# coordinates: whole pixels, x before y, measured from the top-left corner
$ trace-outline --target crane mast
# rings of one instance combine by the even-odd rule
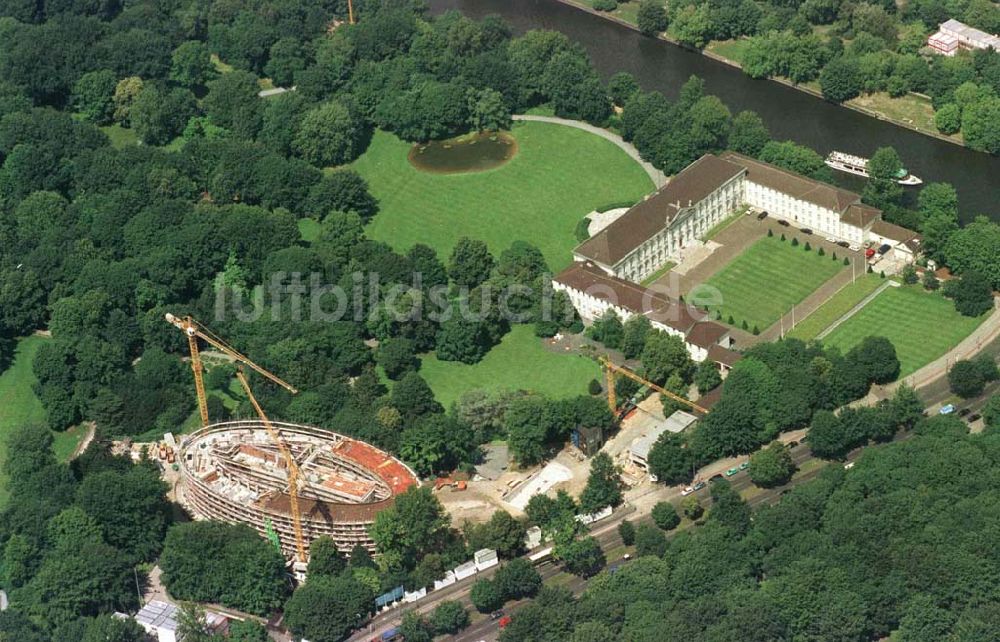
[[[614,364],[607,356],[597,358],[605,370],[608,392],[608,401],[610,410],[614,413],[617,407],[614,385],[614,374],[621,374],[641,384],[645,385],[659,393],[673,400],[686,405],[703,414],[709,413],[708,409],[665,389],[658,385],[644,378],[625,367]]]
[[[216,336],[189,316],[182,318],[166,312],[165,319],[184,333],[188,341],[202,426],[207,426],[210,422],[203,379],[203,365],[198,342],[199,338],[228,356],[238,363],[237,376],[248,398],[270,437],[278,447],[288,470],[289,494],[293,526],[296,542],[296,549],[299,562],[305,563],[307,558],[298,501],[298,488],[300,472],[292,454],[278,432],[271,423],[251,390],[243,366],[247,367],[294,394],[298,392],[292,385],[263,368]]]

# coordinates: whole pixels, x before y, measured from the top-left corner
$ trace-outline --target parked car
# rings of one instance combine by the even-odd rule
[[[498,609],[500,610],[493,611],[490,615],[491,620],[496,620],[502,618],[505,614],[505,613],[502,609]]]
[[[749,466],[749,462],[748,460],[743,462],[739,465],[739,470],[746,470]]]
[[[810,235],[813,233],[811,229],[809,228],[801,228],[801,230],[800,230],[803,234]]]
[[[778,220],[778,224],[786,227],[790,226],[789,222],[785,220]]]
[[[510,624],[512,620],[511,616],[503,616],[499,621],[499,627],[501,630],[505,628]]]
[[[855,462],[853,461],[846,463],[844,466],[845,469],[849,470],[853,468],[855,466]]]
[[[940,415],[947,415],[953,413],[955,410],[955,406],[952,404],[947,404],[940,409],[939,412]]]
[[[878,254],[883,255],[887,253],[891,248],[892,247],[888,244],[882,244],[878,249]]]
[[[874,256],[875,255],[875,251],[873,248],[869,248],[865,250],[865,256],[866,258],[870,258]]]
[[[697,481],[694,485],[693,487],[693,491],[697,491],[702,489],[706,487],[706,482],[702,481]]]
[[[738,467],[734,467],[725,471],[725,475],[728,476],[732,476],[741,471]]]
[[[856,251],[854,252],[860,251],[860,246],[856,244],[849,244],[848,247],[851,251]]]
[[[848,242],[844,241],[840,241],[835,244],[845,249],[850,248],[850,244]]]
[[[682,497],[683,496],[687,496],[695,492],[694,488],[690,486],[686,486],[688,487],[683,488],[681,492]]]
[[[757,216],[757,220],[762,220],[768,217],[768,212],[766,211],[761,211]]]

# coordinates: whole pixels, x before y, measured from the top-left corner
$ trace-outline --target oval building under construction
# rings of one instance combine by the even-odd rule
[[[278,447],[259,420],[243,420],[213,424],[186,436],[179,448],[182,483],[178,495],[182,503],[196,518],[248,524],[263,536],[276,535],[286,556],[294,556],[296,548],[286,465]],[[360,543],[373,553],[375,548],[367,530],[378,512],[391,505],[395,496],[420,482],[415,473],[401,461],[370,444],[319,428],[272,421],[299,468],[298,502],[305,545],[323,535],[331,537],[344,554]]]

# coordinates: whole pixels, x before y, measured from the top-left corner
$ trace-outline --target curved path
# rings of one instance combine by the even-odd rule
[[[658,189],[667,183],[667,178],[661,171],[642,159],[637,149],[631,144],[625,141],[619,136],[605,129],[600,128],[581,121],[538,115],[513,115],[512,120],[517,121],[531,121],[562,125],[584,130],[599,136],[611,142],[627,153],[633,159],[642,166]]]

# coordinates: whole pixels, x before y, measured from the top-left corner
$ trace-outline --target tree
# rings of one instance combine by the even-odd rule
[[[777,165],[794,172],[816,179],[832,183],[832,175],[829,168],[825,165],[823,157],[811,149],[797,144],[791,141],[771,141],[762,148],[758,157],[762,161]]]
[[[764,488],[769,488],[786,483],[791,477],[795,470],[795,466],[788,447],[780,442],[776,441],[764,449],[750,456],[748,473],[752,481],[757,485]]]
[[[142,79],[135,77],[129,77],[121,80],[116,84],[113,96],[114,112],[113,116],[114,121],[124,126],[128,126],[130,122],[130,114],[131,106],[142,92],[144,87]]]
[[[651,524],[640,524],[636,529],[635,545],[637,557],[651,556],[662,558],[667,549],[667,541],[664,532],[657,527]]]
[[[423,378],[414,371],[409,371],[393,386],[390,398],[390,404],[398,410],[405,417],[411,420],[422,415],[430,413],[438,413],[443,410],[440,404],[435,400],[433,392]]]
[[[959,360],[954,363],[948,373],[949,387],[953,393],[965,399],[976,397],[982,394],[985,384],[985,380],[981,369],[973,361],[965,360]]]
[[[478,90],[470,90],[468,97],[468,123],[475,131],[490,131],[495,132],[511,128],[511,115],[510,110],[501,93],[492,89],[485,88]]]
[[[307,112],[303,118],[292,144],[294,150],[305,160],[316,166],[321,167],[344,164],[353,160],[361,153],[366,132],[362,123],[358,121],[344,105],[335,101],[329,101],[318,106]]]
[[[516,558],[506,563],[495,573],[493,581],[505,600],[515,600],[534,596],[542,586],[542,578],[536,569],[525,558]]]
[[[936,110],[934,116],[934,122],[936,127],[941,133],[951,135],[960,132],[962,121],[962,111],[960,107],[954,103],[947,103]]]
[[[470,622],[469,615],[463,606],[457,601],[446,600],[437,605],[430,616],[429,621],[435,635],[453,635],[457,633],[468,626]]]
[[[933,271],[926,269],[922,279],[922,284],[925,289],[931,291],[935,291],[940,288],[940,283],[937,277]]]
[[[952,288],[951,293],[954,300],[956,310],[963,315],[972,317],[981,315],[994,307],[992,287],[985,277],[977,272],[971,271],[965,273]]]
[[[337,576],[318,576],[299,586],[285,605],[284,610],[286,623],[294,634],[317,642],[333,642],[343,639],[367,617],[373,607],[375,595],[371,588],[356,580],[350,572]]]
[[[677,527],[680,523],[681,519],[672,503],[665,501],[659,501],[653,508],[651,512],[651,516],[654,522],[661,530],[668,531]]]
[[[945,261],[945,249],[952,235],[958,228],[958,202],[956,190],[949,183],[930,183],[922,188],[918,197],[918,209],[923,220],[921,225],[922,241],[922,250],[927,257],[941,263]]]
[[[652,330],[651,322],[648,318],[642,315],[633,315],[627,319],[623,325],[623,332],[621,342],[621,348],[624,355],[627,359],[633,359],[639,357],[645,345],[647,337]]]
[[[541,461],[545,455],[545,450],[544,446],[548,437],[548,427],[544,420],[546,401],[538,397],[524,397],[512,401],[505,414],[504,422],[508,438],[508,446],[512,457],[522,466],[532,465]]]
[[[947,262],[952,271],[962,275],[970,271],[978,272],[985,276],[993,289],[1000,289],[1000,267],[994,259],[1000,249],[1000,226],[985,217],[977,217],[974,221],[952,234],[944,249]]]
[[[481,613],[488,613],[496,610],[503,606],[504,598],[494,581],[487,579],[480,579],[474,583],[470,592],[470,600],[477,610]]]
[[[857,97],[861,92],[862,87],[861,80],[861,66],[856,58],[849,56],[840,56],[830,61],[819,75],[819,85],[823,93],[823,97],[836,103],[840,103]]]
[[[256,134],[260,126],[262,103],[257,95],[259,88],[256,76],[246,71],[235,70],[229,73],[223,74],[207,83],[208,91],[202,102],[202,106],[213,124],[228,130],[240,137],[250,139]]]
[[[622,520],[619,524],[618,531],[624,545],[627,546],[632,546],[635,541],[636,529],[630,520]]]
[[[580,508],[583,513],[592,513],[608,506],[614,507],[620,505],[623,499],[622,492],[624,485],[620,476],[620,471],[606,452],[600,452],[591,459],[590,472],[587,483],[580,497]]]
[[[205,43],[195,40],[188,40],[178,45],[173,51],[171,58],[170,79],[179,84],[190,89],[203,86],[216,75],[210,57],[210,51]]]
[[[271,45],[267,62],[263,70],[272,80],[275,86],[282,87],[291,86],[294,82],[296,75],[302,71],[306,65],[305,54],[302,43],[296,37],[285,37],[276,41]]]
[[[253,620],[236,620],[230,622],[229,629],[229,640],[232,642],[268,642],[269,639],[267,630],[264,626]]]
[[[672,373],[678,373],[682,380],[688,381],[693,371],[694,365],[682,339],[677,336],[662,332],[655,332],[648,336],[641,354],[641,360],[646,377],[655,383],[663,385]]]
[[[256,614],[265,615],[282,605],[289,589],[285,579],[284,558],[272,545],[247,526],[208,521],[175,524],[168,532],[159,561],[164,584],[176,599],[202,602],[214,602]]]
[[[854,438],[848,431],[837,416],[828,411],[820,410],[814,416],[806,439],[813,454],[823,459],[840,459],[854,446]]]
[[[649,452],[648,461],[649,472],[660,482],[668,485],[687,481],[691,478],[694,460],[691,450],[686,444],[682,435],[665,431],[657,440]]]
[[[677,38],[682,44],[699,49],[704,48],[712,38],[714,27],[709,7],[705,5],[688,5],[683,8],[671,18],[671,31],[676,34]]]
[[[542,86],[552,102],[556,115],[565,118],[579,119],[598,124],[603,123],[611,113],[611,103],[600,79],[585,57],[577,52],[564,51],[553,56],[546,69],[542,81]]]
[[[846,357],[847,361],[864,373],[868,382],[882,385],[893,381],[898,377],[900,370],[900,365],[894,345],[885,337],[869,336],[847,353]]]
[[[614,349],[618,349],[622,347],[624,332],[623,324],[613,309],[609,309],[595,320],[588,333],[591,338],[604,344],[607,348]]]
[[[142,142],[153,145],[165,145],[182,132],[189,119],[196,113],[195,99],[189,90],[181,88],[165,89],[153,84],[147,84],[132,104],[129,113],[129,122]]]
[[[470,550],[495,549],[502,558],[512,558],[520,554],[524,547],[524,541],[526,534],[526,524],[522,521],[515,518],[503,509],[494,512],[489,521],[482,524],[466,524],[464,529]]]
[[[608,92],[612,101],[616,106],[623,107],[629,99],[640,91],[640,87],[636,79],[632,75],[627,72],[617,72],[608,80]]]
[[[770,133],[760,116],[752,111],[742,111],[733,120],[729,135],[729,145],[730,149],[749,156],[756,156],[771,139]]]
[[[648,36],[654,36],[667,30],[669,23],[668,15],[664,4],[659,0],[642,0],[637,15],[637,24],[642,34]]]
[[[376,360],[390,379],[397,379],[406,372],[416,370],[420,363],[416,356],[413,342],[409,339],[400,337],[388,339],[381,343],[376,354]]]
[[[963,110],[961,131],[966,144],[973,149],[993,154],[1000,154],[1000,98],[993,97],[983,99],[968,106]]]
[[[596,574],[605,566],[606,560],[603,551],[595,538],[588,536],[571,542],[565,546],[557,547],[555,552],[557,557],[562,560],[567,570],[575,575],[586,578]]]
[[[403,569],[411,567],[426,553],[435,550],[445,543],[451,520],[429,487],[411,487],[396,497],[393,506],[380,512],[368,530],[380,553],[379,564],[386,569]]]
[[[711,484],[710,492],[713,500],[713,504],[709,513],[709,519],[731,529],[738,535],[743,536],[750,527],[751,515],[749,506],[732,487],[727,481],[721,480]]]
[[[146,642],[147,638],[146,632],[135,620],[128,618],[120,618],[109,615],[101,615],[88,623],[81,642]]]
[[[478,363],[485,356],[492,344],[490,329],[488,322],[478,320],[461,318],[461,311],[455,311],[453,315],[441,324],[436,336],[435,348],[436,356],[442,361],[458,361],[468,364]]]
[[[474,288],[489,278],[494,264],[493,258],[484,242],[466,237],[462,237],[456,244],[449,259],[448,274],[456,284],[469,288]]]
[[[333,539],[327,536],[322,536],[310,542],[309,551],[308,575],[311,577],[320,575],[335,576],[342,572],[346,565],[346,561],[339,551]]]
[[[867,165],[869,176],[863,195],[866,201],[871,204],[884,209],[889,209],[900,204],[903,192],[901,187],[897,182],[897,178],[903,171],[903,166],[901,160],[895,150],[891,147],[882,147],[873,153]]]
[[[1000,395],[993,395],[986,403],[982,412],[983,418],[985,425],[991,428],[1000,427]]]
[[[114,100],[115,91],[118,81],[114,73],[107,68],[83,74],[74,86],[72,100],[74,108],[88,120],[97,125],[106,125],[111,123],[114,116],[115,107]]]
[[[697,386],[700,394],[704,394],[712,390],[722,383],[722,379],[717,365],[712,360],[705,360],[698,365],[694,378],[694,382]]]
[[[702,516],[704,510],[696,495],[690,495],[682,500],[682,509],[685,517],[692,520],[696,520]]]
[[[915,285],[920,281],[915,267],[911,264],[907,264],[900,273],[904,284],[909,285]]]

